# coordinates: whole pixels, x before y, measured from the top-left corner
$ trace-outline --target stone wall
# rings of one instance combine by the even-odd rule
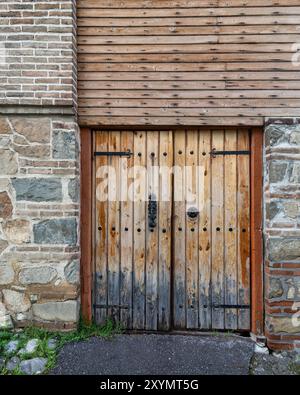
[[[78,320],[79,276],[79,242],[78,238],[79,214],[79,154],[78,129],[73,117],[43,116],[0,116],[0,302],[0,326],[22,326],[33,323],[40,326],[71,329]]]
[[[269,119],[266,124],[265,133],[265,222],[264,226],[265,242],[265,265],[266,335],[270,348],[278,349],[299,347],[300,352],[300,119],[282,119],[275,120]]]

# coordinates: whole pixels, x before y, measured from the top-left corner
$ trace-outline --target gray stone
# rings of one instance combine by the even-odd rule
[[[269,288],[268,295],[270,299],[274,298],[278,298],[282,296],[284,292],[280,279],[275,278],[271,278],[269,284]]]
[[[291,131],[290,140],[290,142],[291,144],[300,145],[300,126],[299,128],[299,129],[294,131],[294,130]],[[299,127],[300,125],[296,125]]]
[[[282,142],[286,141],[288,135],[287,132],[291,126],[287,125],[279,125],[273,124],[268,126],[267,126],[265,130],[265,140],[266,146],[275,146]]]
[[[19,202],[21,200],[38,202],[61,201],[62,199],[62,189],[61,180],[56,178],[16,178],[12,179],[13,186],[16,191],[16,198]]]
[[[299,184],[300,182],[300,163],[294,163],[290,177],[290,182],[293,183]]]
[[[270,183],[275,183],[282,182],[284,179],[286,174],[287,168],[287,163],[285,162],[281,162],[273,161],[270,163],[269,172],[269,179]]]
[[[20,360],[18,357],[15,356],[13,357],[9,360],[8,361],[6,364],[6,369],[10,372],[14,370],[19,366]]]
[[[20,370],[23,374],[30,375],[34,375],[43,373],[45,371],[47,363],[47,359],[45,358],[34,358],[32,359],[26,360],[21,362],[20,365]]]
[[[76,137],[74,132],[56,131],[53,134],[53,157],[56,159],[76,159],[78,150],[77,144]]]
[[[284,208],[284,212],[286,216],[294,219],[300,216],[300,202],[296,201],[293,201],[289,200],[288,202],[284,202],[283,205]]]
[[[51,267],[45,266],[43,267],[37,267],[25,268],[20,271],[19,275],[19,279],[20,283],[25,285],[28,284],[45,284],[50,283],[57,275],[57,270]]]
[[[13,282],[14,278],[14,271],[11,264],[7,262],[0,262],[0,285],[7,285]]]
[[[47,343],[47,348],[50,350],[55,350],[57,346],[57,340],[55,339],[49,339]]]
[[[11,354],[15,353],[18,349],[19,345],[19,341],[17,340],[12,340],[7,343],[5,347],[5,351],[7,354]]]
[[[28,341],[25,347],[25,352],[26,354],[30,354],[34,353],[37,349],[39,344],[39,340],[37,339],[32,339]]]
[[[13,148],[21,157],[34,158],[39,158],[43,159],[51,157],[50,156],[50,145],[29,145],[25,146],[21,145],[13,144]]]
[[[29,299],[23,292],[19,292],[12,290],[11,290],[6,289],[2,291],[3,295],[4,303],[7,309],[12,312],[16,313],[25,312],[29,310],[31,306],[30,300]]]
[[[56,302],[38,303],[33,305],[33,313],[34,317],[46,321],[53,321],[72,322],[76,322],[78,318],[78,305],[77,301],[73,301],[68,301],[60,302]]]
[[[22,117],[20,118],[12,118],[11,121],[13,127],[17,133],[25,137],[29,143],[49,143],[50,139],[50,132],[51,122],[49,118],[30,118]]]
[[[71,179],[68,184],[68,192],[70,199],[74,202],[78,202],[79,200],[79,180],[76,178],[72,179]]]
[[[287,238],[270,238],[269,243],[269,257],[271,261],[287,261],[300,260],[300,238],[291,238],[285,237]]]
[[[66,280],[71,284],[79,284],[80,274],[80,265],[78,260],[75,260],[71,262],[65,267],[64,272]]]
[[[0,239],[0,255],[8,246],[8,242],[5,240]]]
[[[0,159],[1,163],[0,170],[0,175],[12,175],[16,174],[18,170],[18,166],[17,157],[16,153],[9,149],[0,149]]]
[[[11,316],[7,313],[3,314],[2,311],[2,309],[0,309],[0,329],[8,330],[13,329],[13,322]]]
[[[267,219],[272,220],[273,220],[280,211],[281,210],[280,205],[280,203],[275,201],[272,201],[266,205],[267,217]]]
[[[34,237],[34,242],[40,244],[59,244],[76,245],[77,241],[77,222],[75,218],[65,218],[63,219],[51,219],[42,221],[34,225],[33,229]]]

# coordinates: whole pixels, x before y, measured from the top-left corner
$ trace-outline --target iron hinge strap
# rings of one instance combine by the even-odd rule
[[[213,149],[210,153],[213,157],[219,155],[250,155],[250,150],[241,150],[229,151],[223,150],[225,151],[220,151]]]
[[[106,151],[108,152],[94,152],[94,156],[122,156],[129,157],[133,155],[133,153],[129,151],[112,152]]]
[[[129,306],[127,305],[108,304],[107,305],[105,304],[93,304],[93,307],[96,308],[110,308],[117,309],[115,308],[122,309],[129,309]]]
[[[210,305],[203,305],[199,307],[202,308],[216,308],[237,309],[249,309],[250,307],[250,305],[234,304],[235,305],[227,304],[214,304]]]

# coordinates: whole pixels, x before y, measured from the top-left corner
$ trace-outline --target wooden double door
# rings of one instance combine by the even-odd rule
[[[179,329],[206,330],[213,329],[250,330],[250,165],[249,130],[233,128],[212,130],[206,129],[185,128],[180,130],[160,131],[96,131],[94,137],[95,250],[94,285],[93,296],[95,321],[102,325],[108,317],[118,321],[127,329],[148,330],[162,330]]]

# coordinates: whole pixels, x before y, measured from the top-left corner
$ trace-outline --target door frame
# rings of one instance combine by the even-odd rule
[[[263,160],[263,132],[261,128],[250,128],[250,145],[251,149],[250,162],[250,230],[251,234],[250,241],[250,259],[251,263],[250,267],[251,287],[251,332],[257,336],[264,336],[263,271]],[[80,272],[81,282],[81,311],[84,322],[88,324],[92,322],[93,316],[93,263],[94,259],[93,252],[94,248],[93,235],[93,203],[94,199],[93,194],[93,134],[95,129],[91,128],[80,128],[80,141],[81,145],[80,166],[80,236],[81,258],[81,268]],[[214,129],[221,129],[219,126]]]

